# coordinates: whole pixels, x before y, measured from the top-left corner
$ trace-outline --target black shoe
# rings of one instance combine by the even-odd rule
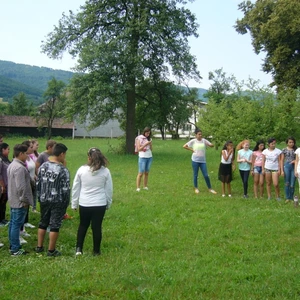
[[[44,252],[44,247],[43,246],[41,247],[38,246],[34,248],[34,250],[36,253],[40,253]]]
[[[51,253],[48,249],[47,256],[51,257],[55,257],[63,255],[60,253],[62,252],[57,251],[59,250],[55,250],[52,252]]]
[[[97,252],[94,251],[93,254],[93,256],[100,256],[101,255],[101,251]]]
[[[76,250],[76,254],[74,255],[78,256],[83,254],[82,249],[83,248],[77,247]]]

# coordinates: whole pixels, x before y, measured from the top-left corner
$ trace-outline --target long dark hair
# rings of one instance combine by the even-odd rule
[[[221,156],[222,156],[222,152],[223,150],[227,150],[227,146],[230,144],[234,145],[232,144],[234,143],[230,140],[226,141],[226,142],[223,147],[221,152]],[[235,155],[235,150],[233,146],[233,150],[232,154],[233,152],[233,158]]]
[[[145,136],[146,131],[147,132],[150,132],[149,137],[148,135],[147,140],[150,141],[151,137],[151,128],[149,127],[145,127],[142,134]]]
[[[253,151],[258,151],[259,147],[260,144],[264,144],[264,148],[263,151],[265,148],[265,141],[263,140],[259,140],[258,142],[257,140],[255,147],[254,146]]]
[[[93,147],[88,150],[88,155],[90,159],[88,164],[93,172],[100,169],[102,166],[105,167],[108,165],[108,161],[107,159],[98,148],[94,147]]]

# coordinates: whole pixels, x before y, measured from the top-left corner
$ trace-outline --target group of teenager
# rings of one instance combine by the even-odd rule
[[[286,147],[281,150],[276,147],[276,138],[269,138],[267,141],[267,148],[264,140],[259,140],[256,144],[253,150],[250,150],[250,140],[244,140],[238,144],[236,149],[230,140],[226,142],[221,152],[221,160],[218,172],[218,178],[221,182],[222,188],[222,197],[226,197],[226,186],[229,198],[232,196],[231,187],[231,182],[233,178],[233,172],[235,169],[235,158],[238,165],[238,168],[243,187],[243,197],[248,199],[248,183],[250,175],[253,175],[254,189],[254,198],[262,198],[264,193],[264,185],[266,182],[267,197],[269,201],[271,197],[272,184],[274,187],[276,200],[280,201],[279,175],[284,177],[285,202],[293,201],[295,190],[295,183],[297,177],[300,185],[300,164],[299,160],[300,154],[300,148],[297,148],[295,138],[291,136],[286,139]],[[195,138],[184,144],[184,148],[193,152],[192,157],[192,165],[194,177],[194,189],[196,194],[199,194],[198,183],[198,172],[200,168],[209,191],[215,193],[212,189],[206,166],[206,158],[205,151],[206,147],[213,147],[212,143],[202,137],[202,133],[200,129],[195,129]]]
[[[80,222],[78,227],[75,254],[82,255],[85,237],[88,229],[91,225],[93,237],[93,255],[101,255],[100,249],[102,238],[102,222],[106,211],[110,206],[112,202],[113,186],[110,172],[107,167],[108,161],[99,149],[95,147],[89,149],[87,153],[87,164],[80,167],[77,171],[71,189],[70,184],[70,174],[66,166],[66,155],[68,148],[63,144],[49,139],[46,143],[46,151],[38,154],[38,142],[34,140],[28,140],[13,146],[13,160],[9,160],[10,146],[0,138],[0,220],[2,227],[8,226],[9,251],[12,256],[25,255],[29,253],[22,248],[22,233],[27,222],[31,206],[33,212],[38,213],[36,202],[40,203],[40,220],[38,226],[37,237],[38,241],[34,251],[40,254],[44,252],[44,242],[47,232],[49,232],[49,240],[46,255],[52,257],[60,256],[61,252],[56,249],[57,240],[63,220],[68,217],[66,211],[71,201],[71,208],[79,211]],[[10,220],[5,220],[7,201],[10,208]],[[5,246],[0,242],[0,247]],[[31,228],[36,227],[31,224]]]

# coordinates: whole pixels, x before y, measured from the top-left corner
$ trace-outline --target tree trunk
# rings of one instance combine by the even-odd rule
[[[131,81],[130,85],[132,89],[127,91],[127,99],[126,120],[126,153],[130,154],[134,154],[135,133],[135,109],[136,105],[135,88],[135,79],[131,79]]]

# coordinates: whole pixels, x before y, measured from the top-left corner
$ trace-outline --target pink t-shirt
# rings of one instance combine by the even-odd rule
[[[263,156],[262,152],[258,151],[254,151],[253,154],[254,156],[255,154],[255,156],[254,166],[257,166],[261,167],[263,162]]]

